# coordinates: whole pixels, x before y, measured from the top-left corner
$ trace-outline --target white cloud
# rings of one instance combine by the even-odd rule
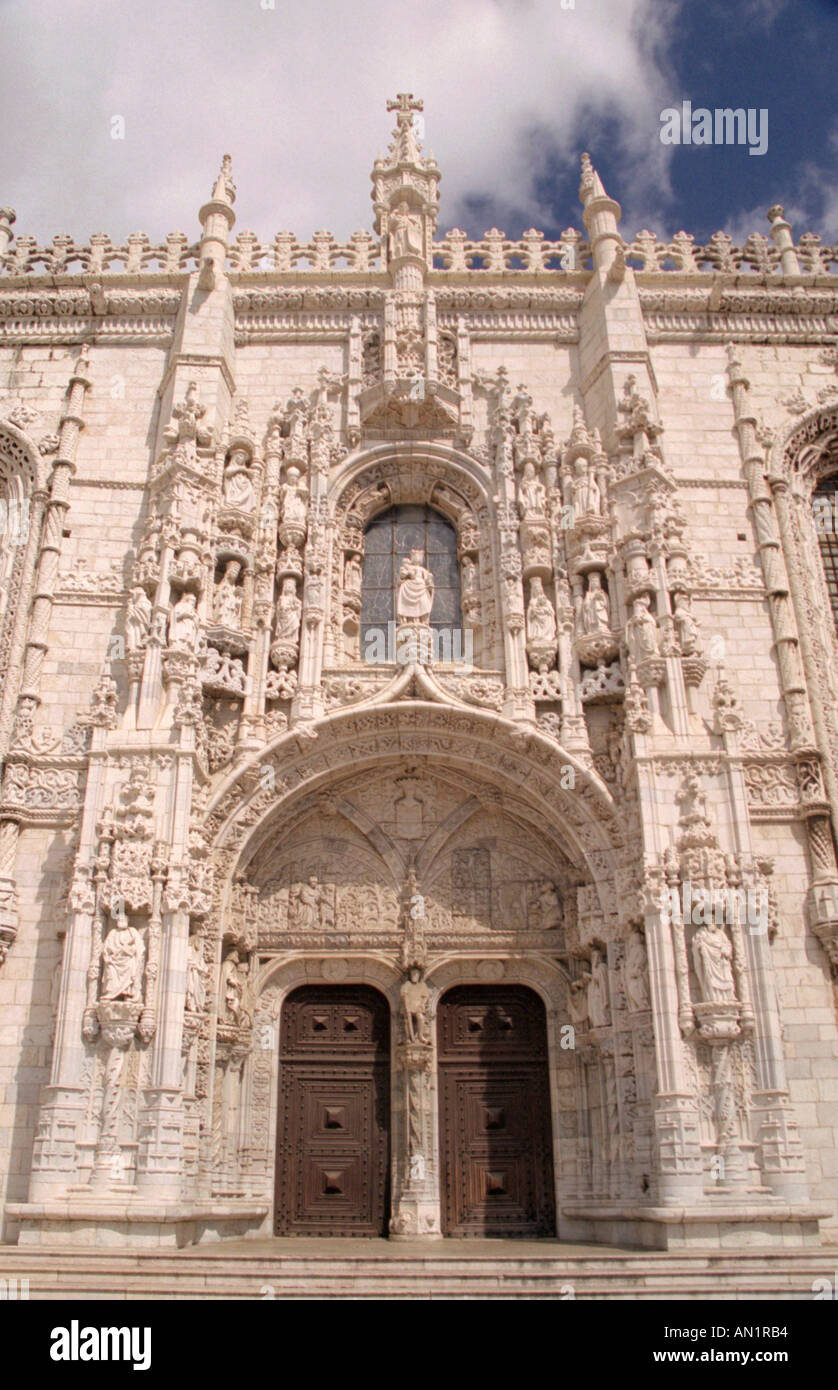
[[[577,0],[571,10],[557,0],[424,0],[408,8],[383,0],[318,0],[312,5],[252,0],[148,0],[127,7],[102,0],[7,0],[0,10],[0,40],[5,56],[2,101],[5,138],[0,167],[0,201],[17,208],[17,229],[47,241],[54,233],[107,231],[117,240],[139,227],[156,239],[175,229],[197,235],[199,206],[208,196],[223,152],[231,151],[238,192],[238,229],[255,230],[265,241],[286,227],[305,237],[324,226],[342,237],[372,221],[368,176],[377,150],[385,148],[393,123],[384,110],[385,98],[407,89],[425,98],[426,148],[434,151],[443,172],[441,230],[465,221],[467,200],[484,197],[512,235],[547,218],[533,184],[547,154],[578,169],[578,154],[605,116],[619,129],[621,194],[648,224],[666,195],[669,152],[659,142],[659,112],[671,99],[673,80],[666,63],[667,39],[682,0]],[[111,140],[111,117],[125,118],[125,140]],[[580,209],[568,206],[565,220],[581,226]]]

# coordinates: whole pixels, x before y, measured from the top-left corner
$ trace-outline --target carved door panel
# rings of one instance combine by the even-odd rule
[[[389,1145],[389,1013],[386,1001],[376,990],[361,986],[306,986],[291,993],[283,1008],[281,1026],[275,1229],[278,1235],[379,1236],[386,1233],[388,1214]]]
[[[533,992],[523,987],[465,986],[450,990],[439,1003],[438,1020],[441,1176],[444,1233],[453,1236],[529,1237],[556,1234],[546,1022],[543,1004]]]

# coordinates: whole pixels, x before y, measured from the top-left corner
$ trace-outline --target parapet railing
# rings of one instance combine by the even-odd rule
[[[145,233],[135,232],[122,245],[114,245],[106,234],[93,234],[87,244],[77,244],[71,236],[57,235],[48,246],[39,246],[33,236],[19,235],[0,256],[0,272],[6,276],[160,272],[174,274],[195,269],[199,263],[200,246],[181,233],[169,233],[164,243],[153,244]],[[548,240],[536,229],[528,229],[519,240],[511,240],[494,227],[479,240],[471,240],[461,229],[453,229],[432,246],[433,269],[461,273],[548,272],[571,273],[591,266],[591,248],[576,229],[566,229],[558,240]],[[229,246],[227,264],[232,272],[324,273],[336,270],[359,274],[383,270],[382,244],[366,231],[355,232],[345,244],[326,231],[315,232],[310,241],[300,242],[292,232],[278,232],[270,242],[261,242],[254,233],[242,231]],[[627,264],[644,272],[712,272],[775,275],[781,272],[780,251],[769,238],[756,232],[738,247],[725,232],[715,232],[703,246],[683,230],[667,241],[644,229],[622,247]],[[824,245],[819,235],[805,232],[793,246],[802,275],[833,274],[838,266],[838,245]]]
[[[768,237],[758,233],[752,234],[741,247],[734,244],[729,235],[721,231],[714,233],[705,245],[696,244],[695,237],[681,230],[669,241],[659,241],[655,234],[645,230],[638,233],[630,245],[625,246],[626,262],[643,271],[652,272],[672,270],[687,273],[707,270],[725,273],[752,273],[770,275],[780,273],[780,251]],[[833,273],[832,267],[838,266],[838,246],[823,245],[820,235],[804,232],[794,247],[802,275],[821,275]]]

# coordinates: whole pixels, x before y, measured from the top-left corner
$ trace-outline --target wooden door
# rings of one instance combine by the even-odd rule
[[[440,1094],[440,1135],[443,1232],[450,1236],[530,1237],[556,1234],[545,1008],[536,994],[521,986],[462,986],[445,993],[438,1008],[438,1043]]]
[[[290,994],[283,1007],[281,1021],[275,1224],[276,1234],[377,1237],[386,1234],[388,1215],[389,1161],[389,1009],[386,1001],[376,990],[363,986],[305,986]]]

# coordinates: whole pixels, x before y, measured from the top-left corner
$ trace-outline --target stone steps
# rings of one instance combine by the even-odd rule
[[[219,1245],[168,1252],[124,1252],[90,1248],[0,1247],[0,1265],[5,1279],[29,1278],[30,1298],[39,1300],[186,1299],[415,1299],[562,1299],[571,1285],[576,1298],[613,1299],[789,1300],[813,1298],[813,1280],[836,1277],[838,1249],[659,1252],[574,1250],[564,1254],[561,1248],[514,1250],[515,1242],[498,1242],[499,1250],[470,1252],[457,1242],[440,1254],[419,1246],[411,1252],[384,1242],[324,1242],[331,1249],[313,1250],[320,1242],[301,1242],[306,1248],[296,1253],[296,1242],[260,1242],[252,1254],[243,1241],[234,1251]]]

